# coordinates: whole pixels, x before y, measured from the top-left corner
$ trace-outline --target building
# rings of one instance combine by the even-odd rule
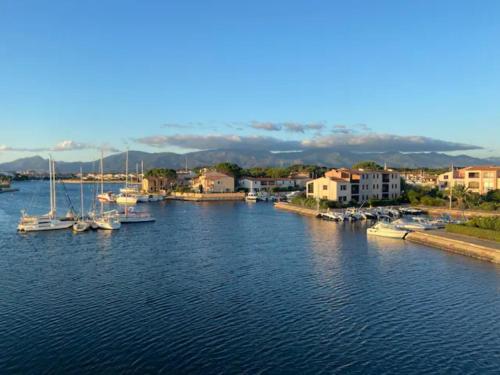
[[[352,201],[357,202],[362,202],[371,199],[397,199],[401,194],[401,187],[400,176],[398,172],[390,170],[376,171],[358,169],[338,168],[326,172],[325,176],[308,182],[306,193],[308,197],[312,197],[316,199],[323,199],[345,203]]]
[[[277,189],[282,189],[297,190],[305,188],[306,184],[310,179],[309,177],[298,176],[296,177],[279,178],[259,177],[242,177],[238,182],[238,187],[246,189],[251,192],[270,191]]]
[[[462,169],[453,169],[453,170],[442,174],[438,176],[438,186],[440,190],[446,190],[452,187],[462,185],[468,188],[470,192],[478,193],[482,195],[487,193],[488,191],[493,190],[500,189],[500,166],[470,166]]]
[[[194,178],[191,183],[192,189],[198,192],[205,193],[227,193],[234,192],[235,184],[234,177],[218,172],[204,169],[198,177]]]
[[[149,193],[163,193],[172,188],[175,183],[175,181],[167,177],[159,176],[145,176],[142,181],[142,191]]]
[[[426,172],[423,170],[418,171],[405,171],[400,173],[400,175],[405,181],[405,183],[412,185],[418,185],[422,186],[435,187],[437,184],[437,175]]]

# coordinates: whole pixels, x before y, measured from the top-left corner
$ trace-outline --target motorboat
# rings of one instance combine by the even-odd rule
[[[116,203],[122,205],[135,205],[137,202],[137,198],[135,195],[125,194],[119,194],[116,199]]]
[[[155,221],[155,219],[152,215],[147,212],[137,211],[134,208],[130,207],[125,207],[124,211],[120,213],[119,214],[119,219],[121,223],[136,223],[151,222]]]
[[[411,220],[403,219],[397,219],[399,220],[393,221],[393,224],[402,229],[407,230],[425,230],[436,229],[431,224],[424,222],[419,222]]]
[[[156,202],[164,200],[164,196],[159,194],[149,194],[148,199],[149,202]]]
[[[400,239],[404,239],[409,232],[409,231],[400,228],[392,224],[388,223],[379,222],[371,227],[367,229],[367,235],[373,235],[383,237]]]
[[[114,193],[110,191],[106,192],[104,192],[97,195],[97,199],[101,202],[108,203],[112,203],[116,201],[116,198]]]
[[[65,229],[69,228],[76,222],[71,218],[65,218],[61,219],[57,218],[56,196],[55,163],[50,156],[49,161],[49,181],[50,187],[49,191],[50,197],[50,210],[48,214],[38,216],[28,215],[25,210],[21,211],[21,218],[17,228],[18,231],[23,232],[28,232],[43,231]]]
[[[245,196],[245,200],[248,202],[257,202],[258,198],[257,194],[254,192],[250,192]]]

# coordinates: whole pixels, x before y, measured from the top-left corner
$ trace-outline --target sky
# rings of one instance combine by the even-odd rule
[[[70,161],[95,159],[103,147],[108,153],[128,149],[156,152],[164,151],[181,152],[213,148],[251,148],[275,151],[286,151],[317,147],[356,151],[439,151],[483,157],[500,156],[500,42],[500,1],[314,1],[233,1],[73,0],[56,1],[1,0],[0,5],[0,163],[26,156],[56,154],[55,159]]]

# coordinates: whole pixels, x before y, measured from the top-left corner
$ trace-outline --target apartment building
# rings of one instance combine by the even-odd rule
[[[311,179],[308,177],[298,176],[296,177],[279,178],[257,177],[243,177],[239,179],[238,184],[240,188],[244,188],[251,192],[271,191],[275,188],[292,189],[300,189],[305,188],[306,183]]]
[[[438,186],[440,190],[446,190],[454,186],[462,185],[467,187],[470,192],[478,193],[482,195],[487,193],[488,191],[493,190],[500,189],[500,166],[470,166],[465,168],[457,169],[444,173],[438,176]]]
[[[401,189],[400,176],[398,172],[390,170],[376,171],[357,169],[340,168],[333,169],[325,173],[325,176],[311,181],[307,183],[307,196],[319,199],[324,199],[346,203],[350,201],[361,202],[371,199],[397,199],[401,194]]]

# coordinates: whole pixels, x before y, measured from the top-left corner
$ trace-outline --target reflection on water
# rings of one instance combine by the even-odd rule
[[[98,373],[122,372],[213,373],[341,373],[494,373],[498,372],[500,337],[500,267],[398,240],[366,237],[366,223],[332,223],[275,210],[271,204],[236,202],[217,203],[161,202],[137,206],[151,212],[158,220],[151,224],[123,225],[119,231],[98,231],[76,234],[66,231],[18,235],[15,230],[20,208],[30,201],[35,184],[28,183],[9,200],[0,198],[0,372],[75,372]],[[33,205],[46,212],[47,196],[42,185]],[[79,186],[67,186],[72,200],[77,202]]]

